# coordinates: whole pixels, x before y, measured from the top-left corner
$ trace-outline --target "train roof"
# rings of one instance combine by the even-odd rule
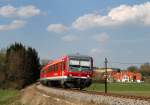
[[[69,55],[65,55],[53,60],[49,61],[42,69],[46,68],[50,65],[55,64],[59,62],[60,62],[67,57],[72,58],[77,58],[88,59],[92,59],[92,57],[90,56],[78,54],[67,54]]]
[[[86,55],[74,54],[69,54],[68,57],[71,58],[80,58],[87,59],[91,59],[93,57]]]

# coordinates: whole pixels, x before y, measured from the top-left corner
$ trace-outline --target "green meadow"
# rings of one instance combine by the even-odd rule
[[[0,105],[8,105],[12,102],[13,102],[17,95],[19,91],[15,90],[4,90],[0,89]]]
[[[146,96],[150,96],[150,83],[108,83],[108,93],[115,93],[120,94],[131,95]],[[94,91],[103,92],[105,91],[105,84],[103,83],[93,83],[91,86],[85,89],[86,90]]]

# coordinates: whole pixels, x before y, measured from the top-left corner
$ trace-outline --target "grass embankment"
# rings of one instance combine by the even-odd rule
[[[108,83],[108,92],[111,93],[123,94],[127,95],[131,95],[146,96],[150,96],[150,83]],[[104,92],[105,88],[105,84],[99,83],[93,83],[90,87],[86,88],[86,90],[95,91]]]
[[[1,90],[0,88],[0,105],[10,105],[10,103],[14,102],[14,101],[16,98],[19,92],[20,91],[14,90]]]

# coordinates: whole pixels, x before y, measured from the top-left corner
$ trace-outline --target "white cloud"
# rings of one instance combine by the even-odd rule
[[[98,48],[93,48],[93,50],[92,48],[90,52],[93,54],[98,54],[103,53],[101,52],[103,51]]]
[[[40,13],[40,10],[34,6],[33,5],[29,5],[29,6],[20,7],[18,13],[17,11],[18,16],[25,17],[31,17],[37,15],[41,14]]]
[[[71,35],[65,35],[67,36],[63,36],[62,39],[62,40],[66,42],[70,42],[77,41],[78,40],[77,36]]]
[[[32,17],[32,16],[39,15],[41,11],[39,10],[41,9],[39,9],[33,5],[29,5],[20,7],[17,8],[11,5],[5,5],[7,6],[0,7],[0,15],[6,17],[21,17],[25,18]]]
[[[87,14],[85,15],[84,15],[80,17],[72,23],[72,26],[77,29],[80,30],[84,30],[89,28],[101,26],[105,26],[112,25],[116,23],[114,20],[113,22],[111,18],[107,16],[103,16],[96,14]]]
[[[147,2],[142,4],[130,6],[128,5],[121,5],[115,8],[112,8],[108,13],[106,16],[102,16],[96,13],[86,14],[82,16],[81,16],[72,23],[72,26],[77,29],[82,30],[95,27],[106,26],[118,25],[124,23],[129,22],[133,22],[135,21],[140,22],[147,25],[150,25],[150,2]]]
[[[16,29],[23,27],[26,23],[26,21],[19,20],[15,20],[10,23],[11,24],[0,25],[0,31],[4,31]]]
[[[93,56],[96,60],[97,57],[99,57],[104,53],[103,49],[97,48],[92,48],[89,53],[89,55]]]
[[[16,11],[16,8],[10,5],[6,5],[8,6],[4,6],[0,8],[0,15],[5,17],[9,17],[14,15]]]
[[[61,24],[50,24],[47,29],[48,30],[46,31],[59,33],[67,31],[69,29],[67,27]]]
[[[94,38],[92,39],[96,40],[96,41],[101,43],[102,44],[106,43],[109,39],[110,37],[105,33],[101,33],[92,37]]]

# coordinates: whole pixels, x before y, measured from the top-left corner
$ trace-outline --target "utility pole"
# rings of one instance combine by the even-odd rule
[[[105,58],[105,94],[107,94],[107,64],[108,62],[107,58]]]

